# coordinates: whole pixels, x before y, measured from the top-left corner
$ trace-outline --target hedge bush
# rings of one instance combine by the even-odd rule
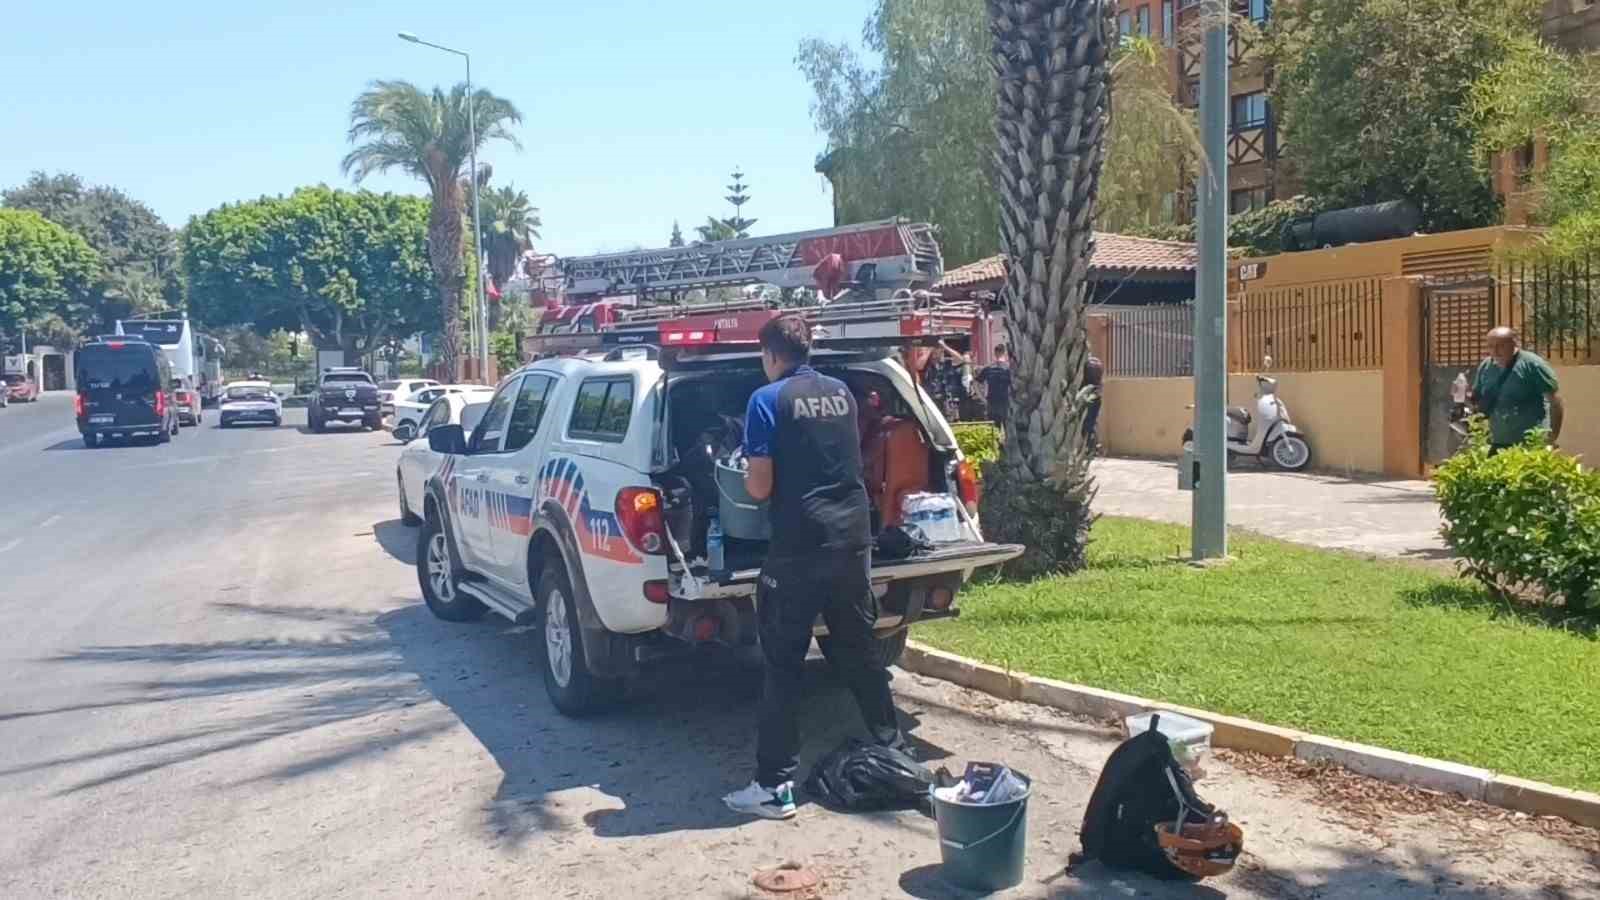
[[[1445,523],[1441,531],[1449,547],[1461,558],[1463,571],[1501,593],[1536,592],[1574,612],[1600,612],[1600,474],[1548,445],[1545,431],[1535,431],[1524,444],[1490,455],[1486,425],[1475,419],[1467,444],[1436,471],[1433,484]]]
[[[983,465],[997,460],[999,455],[999,430],[992,424],[987,422],[958,423],[952,426],[956,440],[966,460],[973,464],[976,470],[981,472]]]

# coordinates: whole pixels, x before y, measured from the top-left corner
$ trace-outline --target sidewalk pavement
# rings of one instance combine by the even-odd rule
[[[1438,532],[1440,520],[1431,485],[1424,481],[1346,478],[1332,475],[1289,473],[1263,469],[1251,462],[1238,462],[1228,475],[1228,524],[1287,541],[1390,557],[1442,560],[1451,558]],[[1192,494],[1178,489],[1176,462],[1127,459],[1104,459],[1094,462],[1093,470],[1099,489],[1094,508],[1100,513],[1160,520],[1188,525],[1191,520]]]

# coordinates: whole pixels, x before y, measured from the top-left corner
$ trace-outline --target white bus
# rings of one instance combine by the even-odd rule
[[[172,364],[174,376],[183,382],[185,387],[198,393],[203,402],[214,402],[222,390],[221,347],[217,341],[195,331],[182,312],[165,311],[118,321],[117,334],[141,337],[148,342],[160,346]]]

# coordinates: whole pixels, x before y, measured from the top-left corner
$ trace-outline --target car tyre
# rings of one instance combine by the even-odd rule
[[[403,443],[410,441],[413,435],[413,427],[409,420],[405,420],[396,425],[392,432],[394,439]]]
[[[482,618],[487,608],[479,601],[459,590],[459,575],[450,554],[447,535],[438,519],[430,517],[419,532],[416,564],[419,583],[425,603],[433,614],[444,621],[457,622],[471,622]]]
[[[176,421],[174,418],[174,424],[169,427],[164,424],[157,438],[157,443],[162,444],[167,444],[171,442],[173,437],[177,431]]]
[[[323,433],[324,429],[324,423],[322,419],[315,414],[311,414],[308,418],[308,423],[311,430],[315,433]]]
[[[397,483],[400,520],[403,525],[413,527],[422,523],[422,519],[413,512],[409,507],[404,486],[403,480],[397,473]]]
[[[281,427],[282,423],[282,419],[281,415],[279,416],[275,416],[272,423],[274,427]]]
[[[100,435],[92,433],[83,435],[83,442],[86,449],[94,449],[104,446],[104,441]]]
[[[622,680],[597,677],[590,672],[585,661],[583,638],[576,608],[575,597],[563,564],[559,558],[551,558],[544,566],[538,584],[540,663],[548,696],[559,712],[570,717],[582,717],[605,709],[621,697],[624,685]]]
[[[382,429],[382,422],[381,418],[369,418],[362,421],[366,430],[377,431]]]
[[[902,628],[892,634],[874,639],[869,647],[869,661],[886,668],[895,665],[906,649],[910,629]],[[819,636],[817,640],[818,648],[831,665],[837,666],[836,651],[830,636]]]

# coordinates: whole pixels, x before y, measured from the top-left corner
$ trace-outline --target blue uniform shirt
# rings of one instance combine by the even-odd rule
[[[788,375],[757,390],[748,402],[744,451],[748,456],[771,458],[775,470],[770,512],[773,529],[769,557],[792,558],[823,552],[862,550],[870,546],[870,511],[863,477],[856,401],[845,383],[800,365]]]

